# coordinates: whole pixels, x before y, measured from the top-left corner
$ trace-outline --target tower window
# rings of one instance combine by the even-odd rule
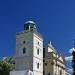
[[[40,44],[38,41],[38,46]]]
[[[26,42],[27,41],[23,41],[24,45]]]
[[[29,26],[26,24],[25,30],[29,30]]]
[[[37,53],[39,56],[39,49],[37,49]]]
[[[39,46],[39,41],[38,44]]]
[[[23,48],[23,54],[27,53],[26,52],[26,48]]]
[[[37,63],[37,67],[39,70],[39,63]]]
[[[45,48],[43,48],[43,58],[45,58]]]

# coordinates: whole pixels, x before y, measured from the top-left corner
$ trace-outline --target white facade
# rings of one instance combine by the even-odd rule
[[[18,33],[17,32],[16,39],[16,61],[15,70],[19,71],[22,70],[29,70],[33,72],[33,75],[43,75],[43,40],[41,36],[37,31],[31,30],[26,30],[26,31]],[[27,23],[29,24],[28,21]]]
[[[65,68],[64,57],[63,59],[62,55],[59,55],[54,48],[50,42],[49,44],[44,46],[44,51],[45,49],[44,53],[45,51],[44,60],[44,75],[65,75]]]

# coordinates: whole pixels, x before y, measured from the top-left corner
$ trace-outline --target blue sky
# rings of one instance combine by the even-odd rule
[[[36,22],[38,29],[38,30],[42,35],[44,39],[44,42],[47,43],[48,41],[52,41],[52,42],[54,46],[58,51],[62,53],[66,56],[72,55],[68,53],[69,49],[73,47],[73,40],[75,37],[75,0],[0,0],[0,57],[7,56],[11,56],[15,55],[15,51],[16,43],[15,45],[16,32],[23,31],[23,27],[25,22],[29,20],[34,20]]]

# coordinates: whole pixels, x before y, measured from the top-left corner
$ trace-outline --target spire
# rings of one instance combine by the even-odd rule
[[[48,44],[51,45],[52,45],[51,41],[49,41]]]
[[[50,42],[49,40],[48,45],[53,51],[53,52],[57,53],[54,47],[53,46],[51,40]]]

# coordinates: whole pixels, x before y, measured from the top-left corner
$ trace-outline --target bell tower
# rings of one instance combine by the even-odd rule
[[[24,25],[24,30],[27,31],[32,31],[37,30],[36,27],[36,26],[35,22],[31,21],[27,21]]]
[[[24,27],[24,31],[22,32],[18,32],[16,35],[16,64],[15,69],[18,70],[29,70],[33,72],[33,75],[43,75],[43,39],[41,35],[41,33],[40,35],[38,31],[37,33],[36,23],[33,21],[27,21],[26,23],[25,21]]]

